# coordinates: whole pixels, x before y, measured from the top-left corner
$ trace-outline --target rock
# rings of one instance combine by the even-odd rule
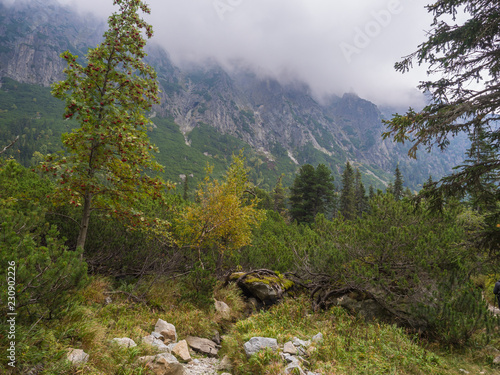
[[[169,353],[170,353],[170,349],[167,345],[166,346],[162,340],[156,338],[152,335],[149,335],[142,338],[142,341],[147,344],[150,345],[157,347],[160,352]]]
[[[223,371],[225,370],[230,371],[233,369],[233,366],[231,361],[227,355],[223,357],[219,364],[217,369]]]
[[[180,364],[176,358],[172,355],[168,353],[162,353],[155,356],[151,356],[141,357],[137,360],[143,363],[146,363],[149,368],[153,371],[155,375],[185,375],[186,373],[182,364]]]
[[[288,353],[282,353],[280,354],[283,360],[288,363],[292,363],[292,362],[296,361],[296,358],[292,355]]]
[[[285,374],[291,374],[306,375],[305,373],[302,369],[298,360],[297,360],[295,361],[294,361],[288,365],[287,366],[284,371]]]
[[[218,351],[217,346],[214,342],[208,339],[190,336],[187,336],[186,340],[189,346],[196,351],[213,357],[217,356]]]
[[[284,344],[283,352],[285,353],[294,355],[297,354],[297,350],[295,346],[294,346],[292,342],[288,342]]]
[[[312,342],[319,343],[323,341],[324,337],[322,333],[320,333],[316,334],[316,335],[312,337]]]
[[[192,360],[192,359],[190,355],[188,346],[186,340],[182,340],[173,346],[172,350],[172,354],[173,354],[183,362],[188,362]]]
[[[309,340],[305,341],[294,337],[292,341],[294,346],[299,347],[307,348],[308,347],[311,345],[311,341]]]
[[[160,341],[164,341],[165,337],[164,339],[164,336],[157,332],[152,332],[151,335],[152,336],[157,339],[162,340]]]
[[[155,330],[154,331],[164,336],[164,342],[176,342],[177,340],[177,335],[175,326],[159,318],[155,326]]]
[[[237,283],[240,288],[247,297],[255,297],[265,305],[271,305],[276,303],[282,299],[286,291],[290,289],[294,285],[293,281],[287,279],[278,274],[275,274],[271,272],[259,273],[251,273],[247,274],[240,272],[230,274],[229,279],[231,281],[237,281]]]
[[[500,355],[498,356],[496,356],[493,361],[494,364],[500,364]]]
[[[219,312],[224,319],[229,319],[231,314],[231,310],[229,306],[224,302],[222,301],[215,301],[215,308],[217,312]]]
[[[244,348],[247,355],[249,357],[254,354],[263,349],[268,347],[274,350],[278,349],[277,340],[273,338],[255,337],[253,337],[248,341],[244,344]]]
[[[112,341],[113,342],[117,344],[119,346],[128,348],[137,346],[137,345],[132,339],[128,338],[124,337],[126,338],[113,338]]]
[[[218,331],[215,331],[214,334],[213,338],[212,336],[212,341],[216,343],[218,345],[222,344],[221,343],[221,340],[220,335]]]
[[[112,300],[109,296],[105,298],[105,305],[108,305],[112,303]]]
[[[86,353],[81,349],[76,349],[70,348],[68,349],[67,358],[71,363],[78,364],[85,363],[88,361],[89,355]]]

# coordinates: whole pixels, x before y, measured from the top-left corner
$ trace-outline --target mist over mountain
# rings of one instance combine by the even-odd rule
[[[199,166],[190,169],[188,161],[190,152],[195,149],[208,161],[216,160],[213,149],[224,148],[199,141],[200,132],[210,131],[215,142],[231,142],[239,147],[245,144],[254,151],[251,166],[260,172],[254,177],[269,180],[283,173],[291,173],[300,165],[306,163],[316,164],[320,162],[327,164],[338,178],[346,161],[351,161],[369,178],[368,182],[381,187],[390,181],[395,167],[399,163],[408,186],[416,189],[432,174],[435,179],[440,177],[461,161],[465,143],[461,141],[445,154],[427,154],[420,152],[418,161],[409,160],[405,147],[380,138],[385,128],[380,120],[385,116],[376,105],[351,93],[340,95],[326,95],[319,99],[308,84],[298,78],[285,80],[266,74],[260,74],[244,64],[232,65],[231,69],[217,61],[176,65],[165,49],[157,43],[149,43],[147,62],[156,68],[162,92],[162,104],[154,108],[153,119],[157,129],[152,130],[152,138],[160,148],[164,162],[181,163],[161,139],[160,134],[180,140],[185,154],[183,170],[172,167],[176,174],[199,174]],[[14,2],[0,2],[0,80],[11,79],[18,82],[46,87],[62,77],[63,61],[58,55],[68,49],[83,58],[88,48],[98,44],[107,26],[102,19],[76,11],[74,7],[60,5],[56,0],[46,1],[33,0]],[[13,113],[11,103],[0,102],[0,110]],[[7,121],[6,125],[12,133],[24,131]],[[36,121],[32,120],[31,126],[36,127]],[[30,108],[23,108],[27,114]],[[235,151],[228,148],[227,153]],[[36,116],[43,118],[43,113]]]

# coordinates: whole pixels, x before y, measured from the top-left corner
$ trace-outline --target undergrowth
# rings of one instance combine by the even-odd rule
[[[296,337],[307,341],[321,331],[324,340],[309,347],[303,368],[319,374],[458,374],[461,369],[473,374],[494,374],[500,372],[492,363],[500,340],[493,340],[489,347],[468,347],[458,351],[421,341],[417,336],[395,326],[364,321],[350,315],[338,306],[328,311],[312,312],[308,296],[299,296],[248,317],[244,317],[245,305],[240,293],[234,285],[224,289],[219,282],[214,286],[212,296],[205,296],[206,305],[196,304],[186,296],[186,279],[168,279],[144,280],[140,283],[116,285],[110,279],[95,277],[89,285],[74,295],[61,310],[58,319],[23,322],[19,322],[16,353],[18,364],[15,371],[9,370],[2,357],[0,374],[25,374],[35,369],[39,375],[66,374],[70,375],[89,374],[147,375],[149,370],[137,361],[138,357],[156,353],[155,349],[141,342],[141,338],[151,333],[158,317],[175,325],[180,340],[189,335],[211,338],[217,330],[223,339],[220,357],[227,355],[233,364],[232,375],[282,374],[286,365],[278,352],[264,350],[247,359],[243,347],[244,343],[255,336],[276,338],[281,346]],[[79,366],[72,365],[65,359],[68,348],[83,349],[89,356],[89,362]],[[111,343],[112,338],[129,337],[137,343],[137,347],[125,349]],[[214,300],[225,301],[232,311],[230,316],[223,316],[215,311]],[[131,294],[139,296],[144,302],[129,298]],[[2,340],[0,351],[5,352],[6,348]]]

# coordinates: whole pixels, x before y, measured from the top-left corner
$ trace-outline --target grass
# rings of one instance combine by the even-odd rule
[[[308,348],[307,369],[319,374],[457,374],[462,369],[472,374],[494,374],[500,372],[492,363],[499,340],[493,340],[493,344],[486,348],[470,347],[457,351],[424,342],[395,326],[376,323],[367,323],[352,316],[339,307],[326,311],[312,312],[307,296],[299,296],[248,317],[243,316],[245,305],[239,292],[234,286],[222,288],[220,283],[216,284],[212,295],[203,306],[186,298],[186,279],[160,279],[149,288],[149,283],[116,286],[107,278],[95,277],[88,286],[76,293],[70,303],[62,308],[60,320],[34,322],[20,321],[17,356],[22,374],[41,363],[45,366],[39,374],[118,374],[137,375],[148,374],[148,370],[136,361],[138,357],[155,353],[155,349],[141,343],[141,339],[152,331],[158,317],[176,325],[179,341],[189,335],[211,338],[216,330],[224,335],[220,356],[228,355],[234,365],[232,375],[281,374],[286,366],[277,352],[263,351],[247,359],[242,345],[252,337],[259,336],[276,338],[280,346],[296,337],[306,341],[319,332],[325,336],[322,342],[313,344]],[[66,352],[69,347],[82,349],[90,355],[89,362],[80,366],[73,366],[65,360]],[[109,343],[114,337],[129,337],[139,345],[134,348],[125,349]],[[227,318],[216,312],[213,303],[214,299],[226,302],[232,309],[231,317]],[[144,298],[149,304],[130,301],[125,292],[131,292]],[[112,297],[112,303],[106,304],[106,297]],[[8,368],[2,361],[3,372]],[[4,344],[0,344],[0,350],[5,351]]]

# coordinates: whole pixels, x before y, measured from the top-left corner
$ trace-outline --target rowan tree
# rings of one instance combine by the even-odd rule
[[[153,105],[159,103],[158,90],[155,71],[141,60],[145,57],[144,47],[146,43],[145,37],[150,38],[153,33],[152,27],[139,17],[139,11],[150,13],[149,7],[141,0],[115,0],[114,4],[119,6],[119,11],[112,14],[108,19],[109,28],[104,34],[104,41],[86,54],[86,65],[80,64],[76,55],[67,51],[60,55],[67,62],[66,79],[52,85],[52,95],[66,102],[65,118],[73,118],[80,124],[79,128],[63,135],[62,139],[66,152],[65,156],[49,155],[47,162],[41,166],[44,171],[54,174],[59,187],[56,197],[59,201],[81,207],[82,213],[77,247],[84,247],[91,213],[95,210],[103,210],[109,214],[128,219],[131,226],[154,225],[153,221],[149,220],[134,208],[134,204],[147,196],[160,197],[165,184],[162,180],[147,173],[161,170],[161,166],[155,162],[150,152],[157,148],[150,143],[146,131],[151,122],[145,114]]]

